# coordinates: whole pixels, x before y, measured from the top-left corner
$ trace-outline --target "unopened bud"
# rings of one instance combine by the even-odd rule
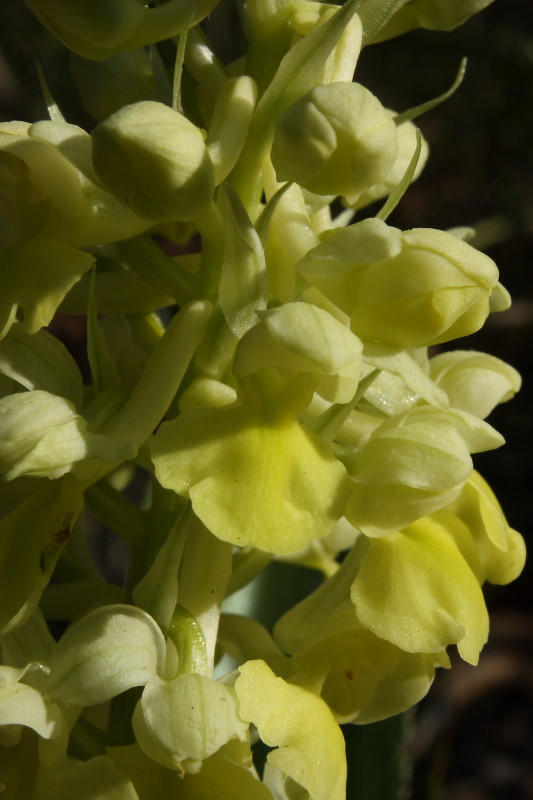
[[[152,101],[143,101],[125,107],[97,125],[93,133],[93,159],[95,170],[106,186],[137,213],[158,221],[182,220],[187,222],[199,215],[210,203],[214,189],[214,171],[201,131],[184,116],[166,105]]]
[[[359,84],[339,82],[316,87],[282,113],[277,122],[271,157],[279,181],[294,181],[315,194],[356,196],[375,184],[384,181],[395,161],[397,152],[397,137],[395,125],[389,114],[373,94]]]
[[[300,272],[343,311],[351,316],[351,328],[362,340],[375,341],[399,347],[428,346],[468,335],[478,330],[484,323],[491,309],[492,294],[500,289],[497,267],[491,259],[452,234],[433,229],[415,229],[402,233],[377,219],[368,219],[338,231],[306,255],[299,264]],[[503,302],[497,309],[502,310],[506,307]]]

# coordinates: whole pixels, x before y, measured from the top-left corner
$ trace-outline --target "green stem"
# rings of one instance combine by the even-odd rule
[[[195,301],[184,308],[174,317],[152,354],[140,379],[122,409],[102,426],[101,432],[113,438],[133,440],[138,448],[149,437],[163,417],[178,390],[189,363],[205,331],[211,312],[210,304],[205,301]]]
[[[405,745],[410,732],[411,719],[409,714],[401,714],[373,724],[361,726],[346,726],[345,735],[350,778],[348,785],[348,795],[363,798],[380,798],[380,800],[404,800],[411,795],[408,790],[412,765]]]
[[[205,675],[209,674],[206,642],[199,622],[189,611],[182,606],[178,605],[174,612],[168,632],[170,638],[176,647],[179,659],[179,674],[195,673]]]
[[[178,577],[179,592],[178,597],[179,604],[192,614],[199,624],[203,633],[206,647],[207,667],[210,675],[214,667],[215,651],[221,607],[226,593],[231,570],[231,545],[216,538],[200,521],[197,517],[193,516],[183,554]]]
[[[88,488],[84,496],[90,509],[104,525],[119,535],[134,551],[144,536],[147,513],[132,504],[119,492],[115,489],[105,479]]]

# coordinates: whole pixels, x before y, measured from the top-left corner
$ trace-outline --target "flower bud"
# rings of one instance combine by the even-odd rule
[[[373,94],[359,84],[339,82],[316,87],[284,111],[278,118],[271,156],[278,180],[297,182],[306,189],[317,194],[357,196],[371,186],[384,180],[395,162],[397,151],[397,137],[395,125],[389,114]]]
[[[80,55],[95,60],[104,59],[116,53],[157,42],[178,34],[185,25],[192,27],[207,15],[215,3],[211,0],[195,3],[182,0],[170,0],[166,3],[148,6],[143,0],[50,0],[27,0],[27,4],[43,25],[68,47]]]
[[[139,214],[160,221],[180,220],[187,221],[199,215],[210,203],[214,189],[214,171],[201,131],[183,115],[160,103],[152,101],[143,101],[125,107],[97,125],[93,133],[93,163],[98,176],[119,198]]]
[[[34,123],[16,122],[0,124],[0,215],[3,219],[0,231],[0,246],[11,246],[40,234],[80,247],[86,247],[132,237],[147,229],[150,221],[141,219],[100,186],[91,163],[91,137],[77,126],[62,122],[46,120]]]
[[[346,203],[355,209],[362,208],[375,201],[388,196],[400,183],[404,176],[417,146],[417,127],[410,121],[406,121],[397,127],[396,131],[397,139],[397,155],[392,167],[383,181],[375,184],[361,194],[346,197]],[[417,180],[427,161],[429,150],[426,140],[421,137],[421,152],[413,176],[412,181]],[[388,112],[393,116],[394,112]]]
[[[368,219],[336,232],[306,255],[299,263],[299,270],[325,295],[350,316],[352,329],[360,338],[399,347],[419,347],[440,343],[471,334],[483,325],[491,308],[491,294],[499,289],[497,266],[492,260],[452,234],[432,229],[415,229],[402,233],[377,219]]]

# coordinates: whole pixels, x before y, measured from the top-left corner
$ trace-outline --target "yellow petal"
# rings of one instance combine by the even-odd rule
[[[235,685],[240,704],[240,715],[244,719],[255,724],[263,741],[268,745],[279,748],[267,755],[268,762],[280,769],[309,792],[310,800],[345,800],[346,767],[343,736],[331,712],[322,699],[302,687],[290,684],[276,677],[264,661],[247,661],[239,670],[241,674]]]
[[[470,663],[475,664],[488,635],[488,615],[478,581],[445,526],[430,517],[424,517],[402,531],[369,541],[369,547],[353,585],[351,595],[359,620],[379,637],[387,640],[410,653],[435,653],[443,651],[448,645],[456,643],[462,657]]]
[[[240,546],[253,546],[268,552],[291,553],[303,549],[310,539],[325,536],[343,512],[346,473],[329,446],[294,420],[266,420],[250,413],[241,405],[214,409],[191,409],[161,427],[153,442],[152,453],[158,479],[165,487],[191,499],[195,513],[212,533],[221,539]]]

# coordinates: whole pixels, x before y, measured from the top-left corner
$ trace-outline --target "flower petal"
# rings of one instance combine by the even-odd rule
[[[201,769],[203,761],[217,751],[232,738],[247,739],[248,726],[238,716],[236,699],[233,689],[199,674],[181,674],[171,681],[153,681],[147,685],[133,715],[133,726],[136,738],[143,751],[158,763],[181,772],[196,773]]]
[[[152,451],[157,477],[163,486],[191,499],[195,513],[216,537],[240,546],[253,546],[268,552],[289,553],[303,549],[310,539],[326,535],[343,512],[346,472],[329,446],[294,420],[265,420],[253,415],[241,405],[214,409],[190,409],[161,427],[153,442]]]
[[[302,687],[290,684],[277,677],[263,661],[248,661],[239,668],[240,674],[235,686],[240,703],[240,716],[255,724],[263,741],[268,745],[279,748],[268,755],[267,760],[307,790],[312,800],[345,800],[346,767],[343,736],[329,709],[322,699]]]
[[[426,516],[402,531],[369,541],[369,547],[353,584],[351,595],[359,620],[379,637],[387,640],[410,653],[437,653],[456,642],[462,657],[470,663],[477,663],[479,653],[488,636],[488,616],[479,584],[444,524]]]
[[[161,631],[152,618],[138,607],[124,605],[115,605],[99,608],[87,614],[71,626],[59,641],[53,655],[49,689],[50,696],[58,702],[83,706],[102,703],[132,687],[146,684],[161,672],[165,654],[165,643]]]

